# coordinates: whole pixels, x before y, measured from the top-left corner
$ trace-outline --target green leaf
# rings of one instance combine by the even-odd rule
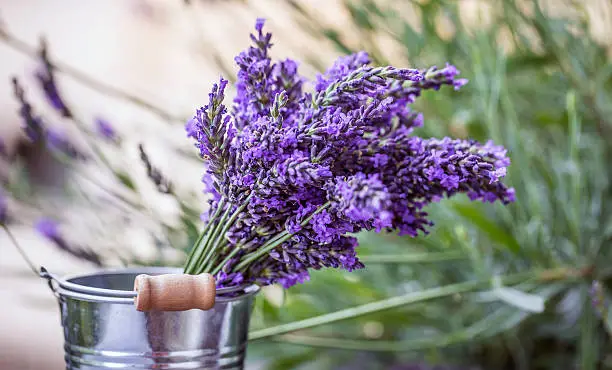
[[[348,10],[355,24],[362,29],[369,31],[373,31],[374,27],[370,19],[367,9],[361,8],[348,1],[344,3]]]
[[[580,323],[580,338],[578,355],[580,359],[580,370],[594,370],[598,368],[597,365],[600,353],[599,334],[597,328],[597,321],[595,315],[595,313],[592,308],[591,297],[589,296],[588,287],[584,286],[582,289],[583,304],[583,308],[579,323]]]
[[[456,203],[453,206],[457,213],[476,226],[493,241],[503,245],[509,250],[516,254],[522,249],[514,237],[514,236],[499,226],[489,218],[481,210],[477,209],[476,204]]]
[[[279,313],[277,308],[264,296],[263,295],[262,302],[262,309],[263,319],[267,322],[273,321],[274,322],[278,322],[280,319]]]
[[[341,36],[340,35],[336,30],[329,28],[328,28],[323,31],[324,36],[334,43],[334,44],[342,53],[347,54],[351,54],[352,50],[341,40]]]
[[[404,23],[402,32],[400,36],[400,40],[406,48],[408,53],[408,58],[414,58],[418,56],[421,52],[423,48],[424,44],[424,40],[422,36],[413,29],[410,24]]]
[[[543,313],[545,306],[545,302],[543,298],[537,295],[526,293],[516,289],[507,287],[500,286],[493,290],[493,294],[498,298],[508,304],[516,307],[522,310],[537,313]]]
[[[121,172],[116,172],[115,174],[122,184],[132,190],[136,190],[135,184],[134,183],[128,174]]]
[[[184,250],[188,251],[189,250],[194,246],[199,237],[199,231],[196,225],[188,218],[183,216],[181,219],[185,228],[185,232],[187,233],[187,237],[188,239],[185,246]]]
[[[316,350],[308,350],[302,353],[289,356],[282,356],[268,364],[266,368],[270,370],[278,370],[295,369],[300,366],[306,363],[311,362],[316,355]]]
[[[537,69],[551,65],[555,65],[556,61],[554,56],[548,53],[543,55],[532,53],[527,54],[523,54],[509,57],[507,61],[506,70],[508,74],[512,74],[518,72],[524,73],[526,69]]]

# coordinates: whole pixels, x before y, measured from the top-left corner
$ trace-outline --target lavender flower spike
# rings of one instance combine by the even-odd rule
[[[55,78],[55,70],[48,56],[48,52],[46,40],[41,39],[40,44],[39,55],[42,66],[36,71],[36,77],[48,101],[63,117],[72,118],[72,113],[61,96],[59,92]]]
[[[25,92],[23,88],[16,77],[12,77],[13,93],[20,105],[19,114],[23,121],[23,129],[29,139],[35,142],[44,138],[44,129],[42,121],[40,117],[35,115],[32,107],[25,96]]]
[[[51,128],[47,128],[45,135],[46,143],[50,150],[54,150],[65,155],[70,158],[75,159],[79,159],[84,160],[88,157],[78,149],[69,141],[64,132],[57,129]]]
[[[222,184],[228,185],[229,170],[227,167],[231,160],[230,144],[235,134],[232,117],[228,115],[226,107],[223,103],[225,98],[224,93],[228,81],[221,78],[218,84],[214,85],[212,91],[209,95],[209,103],[197,111],[196,114],[186,125],[187,136],[195,140],[195,145],[198,149],[201,157],[207,161],[208,169],[202,181],[207,184],[211,184],[217,194]]]
[[[328,69],[324,74],[320,74],[316,76],[317,81],[314,89],[318,92],[323,91],[334,81],[338,80],[348,75],[355,70],[359,68],[370,64],[370,59],[368,53],[361,51],[344,57],[341,57],[334,62],[333,66]]]
[[[94,252],[73,246],[68,243],[60,233],[59,226],[54,220],[47,218],[42,218],[36,223],[35,228],[37,232],[57,246],[59,248],[78,258],[91,262],[98,266],[103,266],[99,256]]]
[[[50,219],[46,218],[42,218],[36,223],[35,228],[41,235],[48,239],[53,240],[60,238],[59,229],[58,224],[54,221]]]
[[[99,117],[95,119],[96,132],[97,132],[99,136],[110,141],[114,142],[118,141],[118,136],[114,128],[110,123],[111,122]]]

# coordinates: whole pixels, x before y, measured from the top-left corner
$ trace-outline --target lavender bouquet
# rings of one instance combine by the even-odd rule
[[[189,274],[212,273],[220,287],[251,283],[262,285],[280,283],[286,288],[309,279],[309,270],[325,267],[341,268],[350,271],[364,267],[356,255],[357,239],[350,235],[363,230],[393,231],[412,236],[427,232],[432,223],[423,209],[427,205],[458,193],[466,193],[471,200],[508,203],[514,200],[514,191],[500,182],[510,162],[503,147],[463,140],[422,138],[412,135],[413,130],[423,124],[423,116],[410,108],[423,90],[439,90],[444,84],[458,89],[468,81],[457,77],[459,71],[450,64],[443,68],[432,67],[424,70],[369,66],[368,54],[362,52],[338,59],[326,73],[317,77],[313,92],[304,92],[306,81],[298,75],[296,62],[289,59],[273,63],[270,57],[271,34],[263,31],[264,21],[258,18],[251,38],[254,44],[235,58],[239,68],[236,85],[237,93],[230,111],[224,104],[225,90],[229,81],[223,79],[212,87],[208,104],[199,110],[185,128],[208,166],[202,179],[212,196],[208,212],[203,215],[206,225],[189,256],[184,271]]]

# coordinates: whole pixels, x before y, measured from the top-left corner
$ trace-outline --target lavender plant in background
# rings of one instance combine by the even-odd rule
[[[86,249],[74,246],[69,243],[60,232],[59,225],[54,220],[47,218],[42,218],[36,223],[35,228],[38,233],[45,238],[50,241],[56,246],[62,250],[76,257],[93,263],[98,266],[103,266],[102,262],[99,256],[95,253]]]
[[[45,38],[40,40],[39,57],[41,65],[38,69],[35,74],[40,86],[51,106],[59,112],[64,118],[72,118],[72,114],[59,92],[55,78],[54,67],[49,58],[47,44]]]
[[[77,149],[68,139],[65,133],[57,129],[47,128],[45,137],[46,139],[47,146],[51,149],[63,154],[71,158],[84,160],[87,159],[87,156]]]
[[[425,139],[412,135],[413,128],[423,125],[423,116],[410,107],[424,90],[439,90],[444,84],[459,89],[467,80],[457,78],[459,71],[451,65],[420,70],[370,66],[367,54],[361,53],[339,59],[324,75],[318,77],[314,92],[303,91],[304,79],[298,75],[296,62],[289,60],[274,63],[269,56],[271,34],[263,31],[264,20],[259,19],[251,38],[254,44],[235,58],[238,65],[237,93],[230,113],[224,102],[227,80],[222,79],[214,85],[207,105],[200,109],[186,127],[188,136],[194,139],[200,155],[208,164],[203,180],[212,193],[208,221],[186,263],[185,272],[195,274],[207,272],[215,274],[218,286],[252,283],[263,285],[279,283],[286,287],[308,280],[308,270],[326,267],[342,268],[349,271],[363,267],[356,254],[357,239],[350,235],[363,230],[393,231],[412,236],[427,232],[432,224],[423,208],[430,203],[460,193],[466,193],[471,200],[508,203],[514,200],[514,193],[500,181],[510,162],[503,147],[471,141],[445,139]]]
[[[148,178],[153,182],[159,192],[166,194],[171,194],[173,190],[172,189],[172,184],[162,175],[161,171],[153,166],[142,144],[139,144],[138,147],[140,155],[141,160],[146,168]]]
[[[13,93],[19,104],[20,105],[19,114],[23,121],[23,129],[26,135],[31,141],[36,142],[40,140],[44,137],[44,131],[41,117],[34,114],[33,109],[31,105],[25,96],[25,92],[19,81],[16,77],[12,77]]]
[[[95,124],[97,134],[102,138],[111,142],[115,142],[115,143],[119,141],[119,137],[116,131],[110,123],[110,122],[103,118],[97,117],[94,122]]]
[[[5,225],[7,221],[8,215],[8,203],[7,198],[2,189],[1,187],[0,190],[0,225]]]
[[[13,92],[20,105],[19,113],[23,121],[23,129],[26,135],[32,142],[39,143],[43,143],[48,146],[51,150],[62,154],[74,159],[87,159],[87,156],[77,149],[68,139],[65,134],[57,129],[50,128],[45,126],[41,117],[35,114],[31,105],[26,98],[24,89],[20,84],[17,78],[12,78],[13,88]]]

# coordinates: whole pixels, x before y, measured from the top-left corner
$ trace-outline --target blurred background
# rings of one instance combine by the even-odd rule
[[[181,265],[200,225],[199,216],[206,204],[200,181],[202,167],[183,130],[184,123],[206,100],[211,84],[221,74],[231,80],[235,73],[233,57],[246,46],[256,17],[264,17],[273,36],[273,57],[300,60],[300,71],[311,79],[342,55],[361,50],[369,52],[375,64],[422,68],[452,62],[470,82],[460,93],[448,91],[425,95],[417,104],[426,119],[418,135],[492,140],[507,147],[512,161],[507,181],[516,188],[516,203],[507,207],[473,204],[462,198],[429,208],[436,223],[430,236],[415,238],[373,234],[361,234],[360,255],[368,268],[359,272],[317,271],[308,283],[285,290],[270,285],[258,296],[251,326],[258,339],[249,344],[247,369],[612,369],[612,316],[609,310],[612,273],[612,191],[610,186],[612,141],[612,2],[605,0],[496,1],[386,0],[241,1],[237,0],[108,0],[104,1],[52,0],[0,1],[0,153],[1,202],[8,204],[6,215],[0,214],[10,233],[0,232],[0,369],[63,369],[63,340],[57,304],[45,283],[35,276],[12,244],[16,239],[34,263],[60,275],[93,270],[99,266]],[[258,330],[369,303],[383,302],[372,313],[287,334],[268,335]],[[24,119],[45,129],[37,133],[23,131]],[[172,184],[154,183],[160,172]],[[385,305],[389,297],[398,297],[403,304]],[[44,134],[46,140],[30,140]]]

